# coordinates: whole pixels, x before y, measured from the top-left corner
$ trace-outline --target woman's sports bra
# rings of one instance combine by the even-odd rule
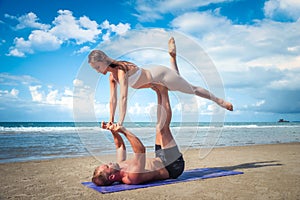
[[[140,69],[139,67],[138,70],[133,74],[128,77],[128,85],[132,87],[133,86],[134,86],[136,82],[137,82],[141,75],[142,71],[141,67]]]

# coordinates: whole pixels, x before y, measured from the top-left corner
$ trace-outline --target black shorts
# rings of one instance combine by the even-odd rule
[[[182,154],[179,151],[178,147],[176,146],[170,148],[164,149],[161,148],[161,145],[155,145],[155,155],[161,159],[166,169],[169,173],[169,177],[175,179],[183,173],[185,164]]]

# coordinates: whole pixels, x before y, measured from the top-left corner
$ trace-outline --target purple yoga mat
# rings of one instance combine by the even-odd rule
[[[94,183],[90,182],[83,182],[82,184],[85,186],[95,190],[104,194],[107,193],[117,192],[142,188],[171,184],[182,182],[192,181],[202,179],[213,178],[232,175],[243,174],[243,172],[225,170],[221,169],[213,168],[198,168],[196,169],[188,170],[183,172],[183,174],[176,179],[170,179],[158,181],[151,182],[137,185],[131,185],[121,184],[117,183],[110,186],[96,186]]]

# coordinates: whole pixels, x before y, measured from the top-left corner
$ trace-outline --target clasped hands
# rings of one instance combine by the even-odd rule
[[[101,124],[101,128],[104,129],[109,130],[113,132],[119,132],[124,129],[124,127],[118,123],[108,122],[106,122],[102,121]]]

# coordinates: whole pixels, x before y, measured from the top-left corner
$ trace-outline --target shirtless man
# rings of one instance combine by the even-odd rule
[[[157,180],[161,180],[173,178],[174,179],[181,175],[184,169],[184,161],[182,156],[172,135],[169,127],[171,119],[171,110],[169,101],[168,90],[166,87],[158,86],[153,89],[157,92],[158,100],[158,109],[157,114],[158,120],[156,129],[156,133],[155,158],[146,158],[146,151],[142,142],[132,133],[124,127],[117,124],[110,124],[102,123],[102,128],[110,130],[113,136],[117,152],[117,163],[104,164],[96,168],[92,179],[93,183],[99,186],[110,185],[115,182],[119,182],[127,184],[140,184],[146,182]],[[120,133],[124,135],[130,143],[134,152],[134,155],[132,159],[126,159],[126,147]]]

